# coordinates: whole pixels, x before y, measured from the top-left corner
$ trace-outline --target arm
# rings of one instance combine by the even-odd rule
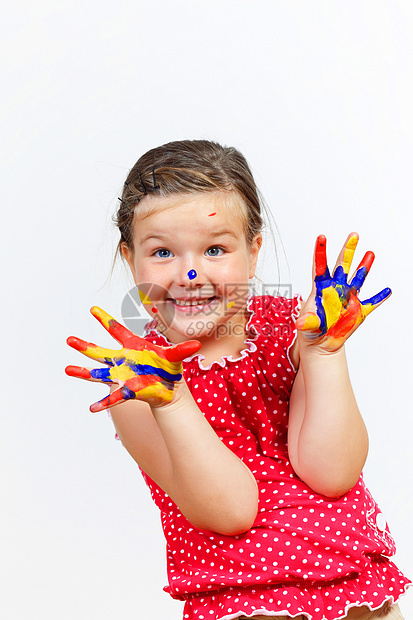
[[[358,239],[357,234],[349,236],[339,258],[332,278],[328,271],[325,254],[325,237],[318,237],[315,255],[315,282],[312,293],[297,322],[298,335],[294,353],[297,360],[299,351],[299,366],[290,401],[289,436],[289,453],[292,464],[298,476],[317,492],[330,497],[338,497],[354,486],[362,470],[368,452],[368,438],[366,429],[358,408],[350,382],[344,348],[344,342],[371,311],[390,295],[390,290],[386,289],[367,302],[359,302],[357,294],[372,264],[374,255],[368,252],[361,262],[351,282],[347,284],[347,276]]]
[[[245,464],[223,444],[198,408],[182,376],[182,360],[200,347],[199,343],[192,341],[165,348],[153,345],[131,333],[100,309],[91,309],[93,313],[107,330],[125,346],[119,351],[104,349],[75,338],[68,339],[69,344],[89,357],[108,364],[109,368],[92,370],[70,366],[65,371],[70,375],[90,380],[103,381],[111,385],[112,394],[91,406],[91,410],[99,411],[111,406],[111,413],[118,434],[127,449],[138,464],[171,498],[194,526],[228,535],[235,535],[247,530],[253,525],[258,509],[258,491],[255,479]]]
[[[252,474],[242,461],[224,445],[198,408],[183,378],[176,386],[176,398],[169,404],[159,407],[151,407],[146,403],[131,400],[112,409],[111,413],[117,433],[128,451],[139,465],[173,500],[187,519],[196,527],[213,531],[226,535],[236,535],[251,528],[258,510],[258,491],[256,482]]]
[[[326,353],[322,351],[309,351],[301,347],[300,364],[291,395],[289,421],[289,454],[292,465],[298,476],[315,491],[329,497],[337,497],[347,492],[357,482],[367,457],[368,445],[367,431],[357,406],[349,378],[344,348],[335,353]]]

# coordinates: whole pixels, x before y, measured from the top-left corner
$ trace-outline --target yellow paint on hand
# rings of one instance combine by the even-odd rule
[[[367,316],[374,310],[376,306],[374,304],[368,303],[370,304],[362,305],[361,308],[363,316],[362,321]]]
[[[358,238],[355,234],[348,239],[345,248],[343,258],[343,271],[348,275],[350,268],[353,258],[358,242]]]
[[[177,374],[182,373],[183,366],[181,362],[172,362],[164,358],[162,358],[154,351],[148,349],[139,351],[132,349],[124,349],[123,351],[128,361],[136,364],[143,365],[153,366],[156,368],[161,368],[171,374]]]
[[[102,324],[108,331],[109,328],[109,321],[113,319],[110,315],[100,308],[96,306],[95,306],[91,308],[91,312]]]
[[[138,391],[139,399],[148,401],[156,399],[165,402],[171,402],[173,395],[173,390],[168,389],[160,382],[155,385],[149,386]]]
[[[112,379],[116,379],[120,380],[124,382],[135,377],[135,373],[130,367],[125,364],[121,364],[110,369],[110,375]]]
[[[320,324],[320,321],[317,315],[313,314],[306,317],[305,318],[304,323],[301,329],[304,330],[315,331],[319,328]]]
[[[323,307],[325,312],[326,320],[326,324],[327,330],[338,321],[342,310],[342,304],[339,295],[335,289],[330,286],[322,291],[322,299]]]

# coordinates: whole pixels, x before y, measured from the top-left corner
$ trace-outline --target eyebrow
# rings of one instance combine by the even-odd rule
[[[151,239],[158,240],[162,241],[167,240],[170,238],[168,235],[164,235],[160,233],[158,234],[154,234],[150,233],[146,235],[141,239],[140,238],[140,243],[142,244]]]
[[[218,230],[213,230],[206,233],[206,238],[212,238],[226,236],[230,236],[237,239],[237,235],[232,230],[228,229],[220,229]],[[140,241],[141,245],[142,244],[150,240],[169,241],[171,236],[167,234],[157,233],[149,233],[143,237]]]
[[[208,237],[217,237],[229,235],[235,238],[237,237],[233,230],[227,229],[219,229],[217,230],[213,230],[208,233],[207,234]]]

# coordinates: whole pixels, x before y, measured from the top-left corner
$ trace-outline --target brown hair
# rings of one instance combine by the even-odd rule
[[[247,243],[251,244],[254,236],[262,230],[263,222],[259,193],[249,166],[243,155],[235,148],[222,146],[217,143],[205,140],[185,140],[171,142],[150,150],[139,159],[130,171],[125,182],[118,210],[114,218],[116,224],[120,231],[121,236],[115,255],[121,254],[121,245],[126,244],[133,252],[133,220],[136,206],[145,195],[165,196],[213,191],[236,191],[246,208],[245,232]]]

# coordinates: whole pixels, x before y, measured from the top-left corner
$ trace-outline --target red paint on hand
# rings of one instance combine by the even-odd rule
[[[71,366],[70,365],[65,368],[65,371],[68,376],[72,376],[78,378],[86,379],[90,379],[91,375],[89,370],[83,367]]]
[[[87,350],[90,344],[83,340],[76,337],[68,337],[66,343],[70,346],[76,350],[80,351],[81,352]]]
[[[125,400],[122,387],[120,387],[105,398],[91,405],[89,409],[93,413],[97,413],[124,401]],[[128,381],[127,384],[128,389],[134,391],[137,395],[145,389],[151,386],[157,386],[159,383],[159,377],[151,375],[140,375]]]
[[[194,340],[183,342],[171,347],[165,348],[163,351],[164,356],[168,361],[173,362],[179,362],[184,359],[192,355],[201,348],[201,342]]]
[[[326,270],[327,266],[326,245],[326,237],[323,235],[319,235],[317,239],[315,253],[315,264],[316,276],[320,276],[324,274]]]
[[[367,274],[370,270],[373,263],[375,259],[375,254],[371,251],[367,251],[362,260],[358,266],[356,271],[357,271],[361,268],[366,268],[367,272]]]

